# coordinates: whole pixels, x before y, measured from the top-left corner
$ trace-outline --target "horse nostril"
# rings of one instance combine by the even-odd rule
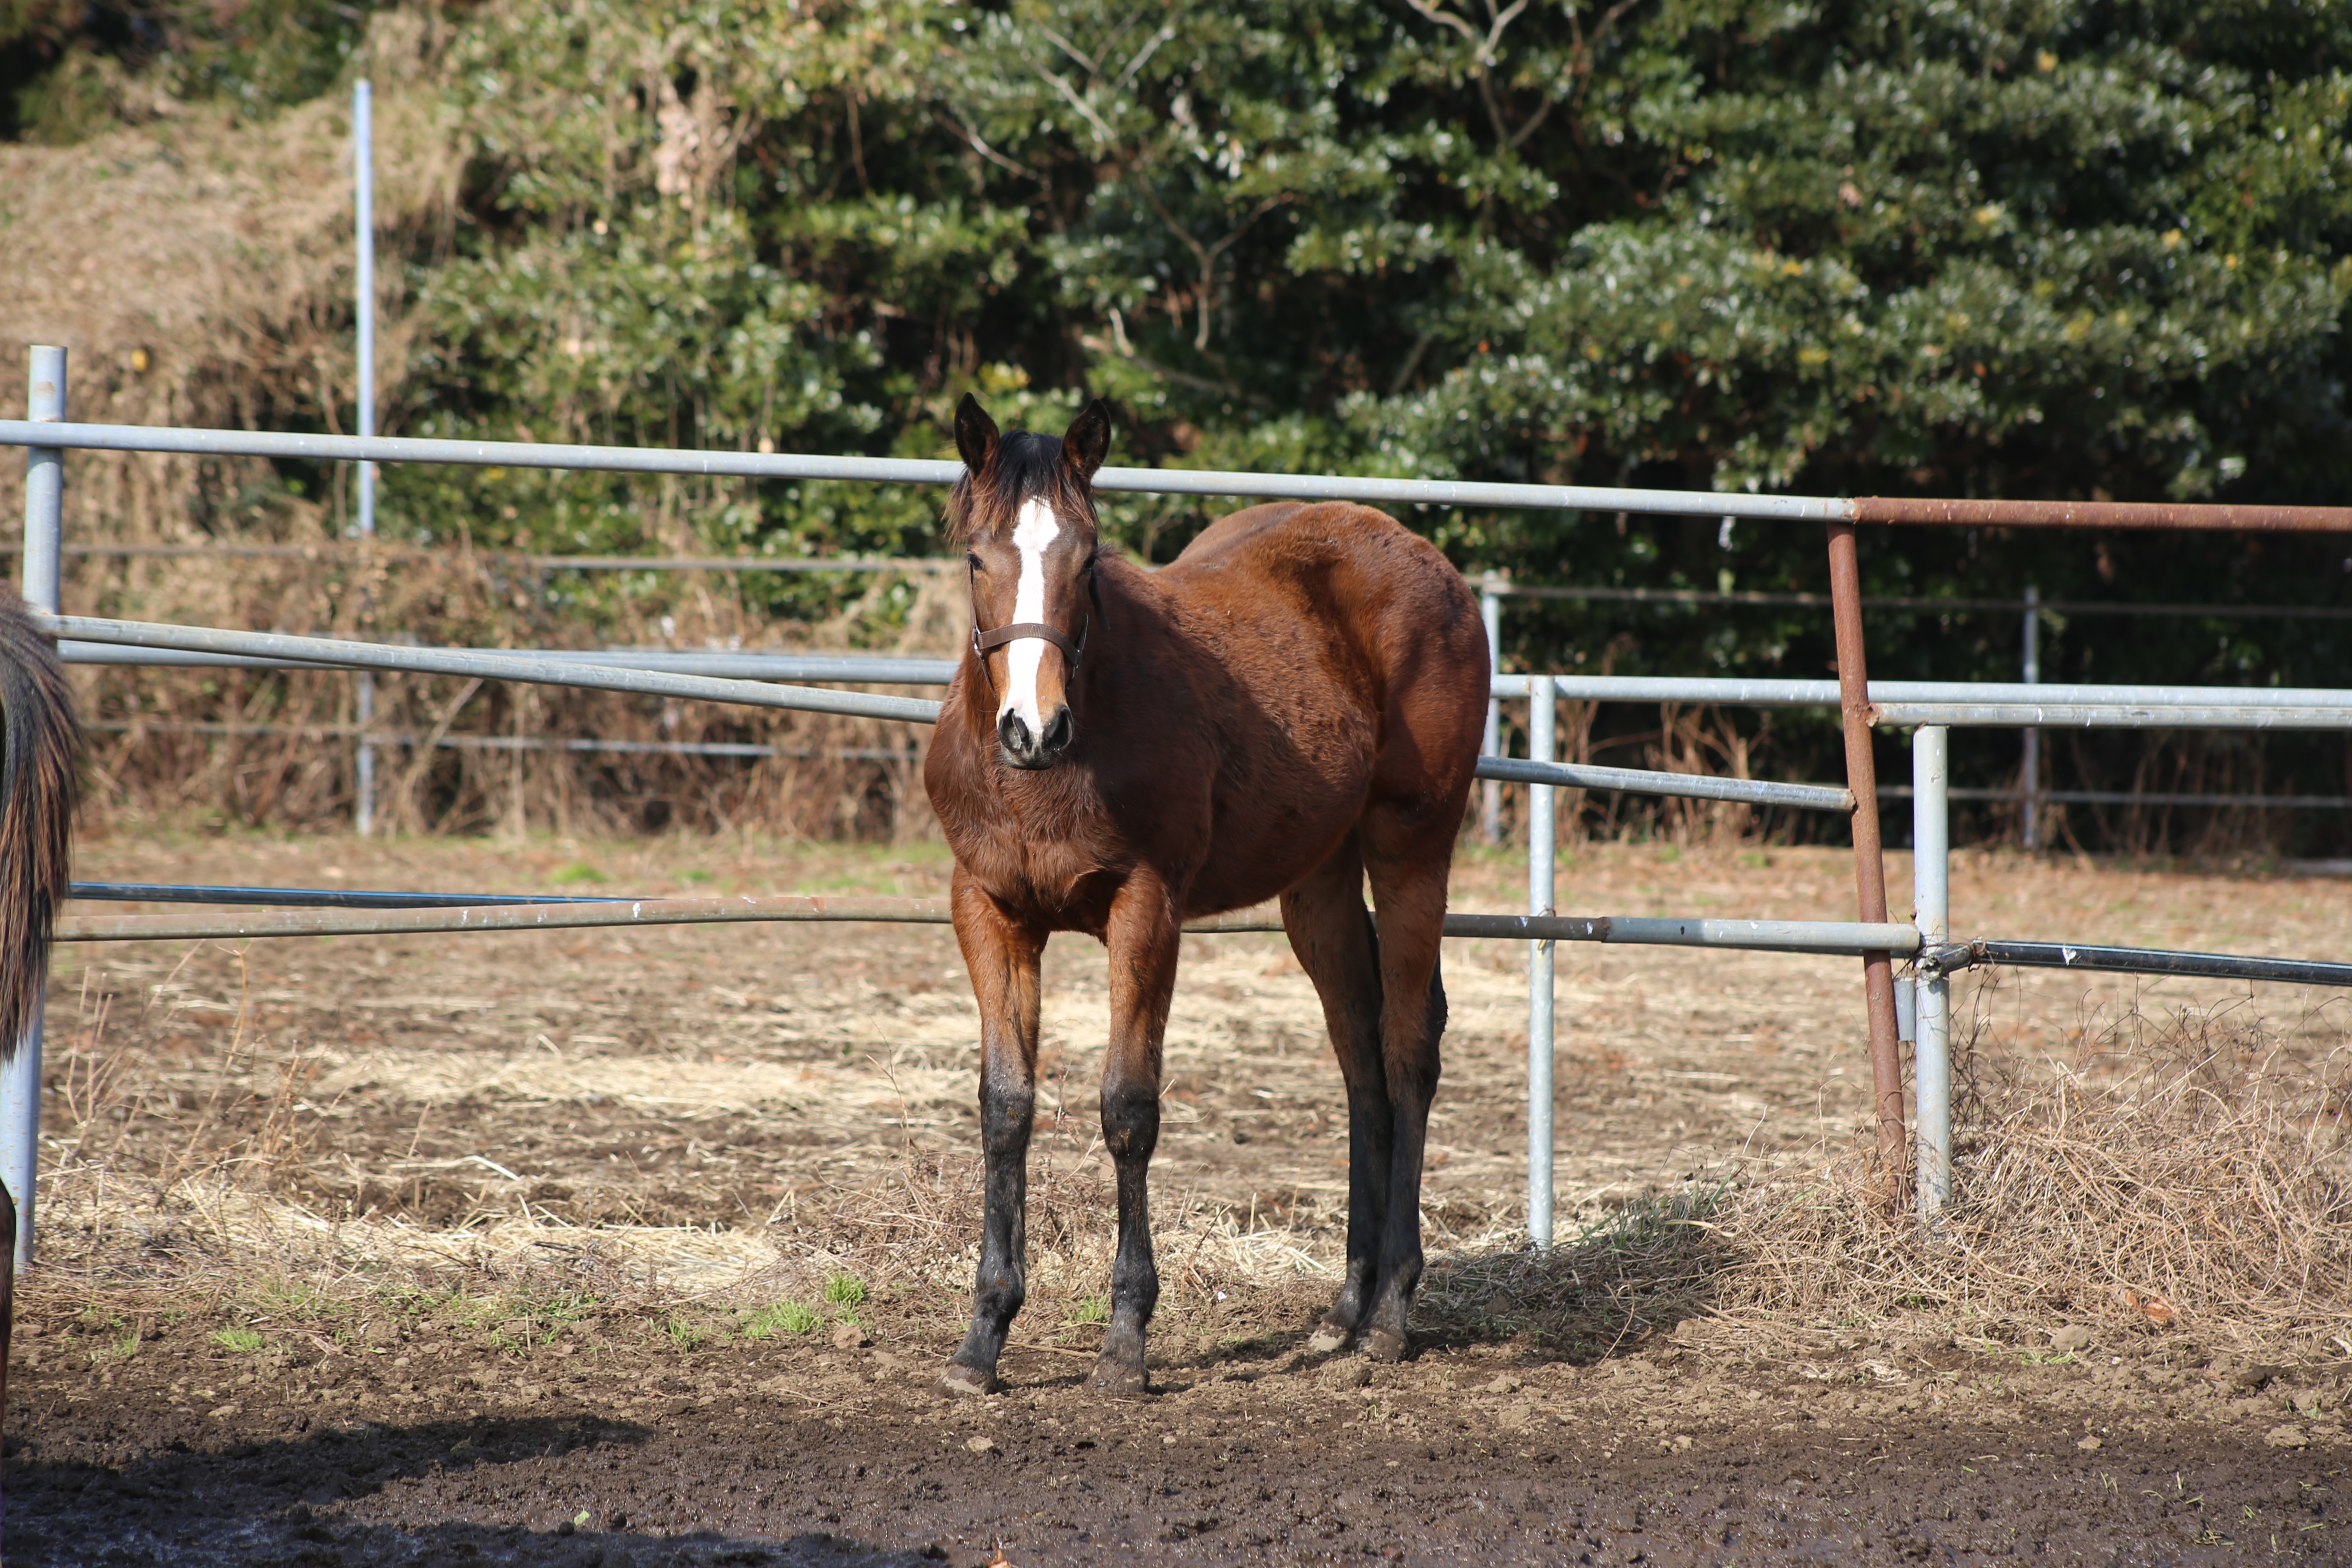
[[[1001,744],[1009,751],[1017,756],[1025,754],[1031,749],[1032,740],[1026,725],[1017,712],[1009,709],[1001,715],[997,728]]]
[[[1069,707],[1066,704],[1058,708],[1047,725],[1042,741],[1042,748],[1050,752],[1058,752],[1067,747],[1073,737],[1074,720]]]

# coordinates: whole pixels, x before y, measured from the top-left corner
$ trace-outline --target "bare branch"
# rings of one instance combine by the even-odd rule
[[[1543,123],[1551,110],[1561,100],[1548,95],[1535,112],[1514,132],[1507,139],[1507,145],[1515,151],[1521,147]]]
[[[952,113],[935,108],[935,117],[986,160],[1009,172],[1028,179],[1040,179],[1035,172],[993,149],[974,131],[959,120]]]
[[[1173,24],[1162,26],[1130,60],[1113,84],[1114,90],[1123,89],[1162,44],[1171,40],[1175,35]]]
[[[1081,51],[1073,44],[1051,28],[1040,23],[1037,26],[1039,31],[1073,60],[1086,68],[1090,75],[1099,75],[1101,68],[1097,61]]]
[[[1407,0],[1407,4],[1415,11],[1428,19],[1452,27],[1474,44],[1480,42],[1477,31],[1469,21],[1445,9],[1432,0]]]
[[[1040,75],[1058,90],[1066,100],[1081,113],[1093,128],[1098,141],[1105,146],[1115,145],[1118,140],[1115,132],[1064,78],[1040,66],[1035,66]]]

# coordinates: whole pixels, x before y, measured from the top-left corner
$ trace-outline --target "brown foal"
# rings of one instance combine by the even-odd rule
[[[1438,966],[1451,856],[1476,763],[1489,660],[1475,597],[1439,551],[1384,514],[1351,504],[1259,505],[1219,520],[1163,570],[1149,573],[1099,548],[1090,484],[1109,446],[1109,415],[1097,401],[1058,440],[998,427],[970,396],[958,408],[955,436],[967,470],[950,497],[949,526],[967,549],[975,625],[925,762],[926,787],[954,852],[952,915],[981,1013],[985,1213],[972,1326],[944,1375],[957,1391],[991,1391],[1008,1329],[1024,1297],[1026,1159],[1034,1113],[1043,949],[1052,931],[1085,931],[1108,947],[1112,1022],[1101,1094],[1102,1132],[1116,1169],[1118,1228],[1110,1320],[1094,1381],[1122,1393],[1146,1388],[1145,1332],[1158,1298],[1146,1180],[1159,1130],[1162,1045],[1184,920],[1278,898],[1288,939],[1319,995],[1349,1098],[1349,1210],[1343,1284],[1310,1342],[1329,1352],[1362,1332],[1369,1354],[1391,1360],[1407,1351],[1409,1306],[1423,1267],[1418,1195],[1446,1008]],[[1367,878],[1379,913],[1378,932],[1362,899]]]

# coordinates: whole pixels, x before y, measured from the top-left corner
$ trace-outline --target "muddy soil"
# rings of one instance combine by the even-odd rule
[[[1494,1302],[1429,1313],[1418,1358],[1394,1368],[1303,1353],[1338,1237],[1346,1129],[1313,996],[1276,937],[1187,941],[1154,1193],[1169,1291],[1154,1339],[1154,1396],[1114,1404],[1086,1388],[1103,1287],[1090,1274],[1034,1288],[998,1397],[959,1402],[935,1387],[959,1329],[958,1210],[899,1218],[941,1228],[952,1268],[769,1300],[741,1293],[759,1257],[801,1259],[888,1172],[969,1160],[976,1142],[971,1008],[949,933],[920,928],[725,928],[66,949],[52,978],[43,1269],[27,1282],[10,1395],[7,1550],[18,1563],[554,1563],[1425,1560],[1513,1563],[2348,1562],[2345,1366],[2263,1364],[2189,1331],[2058,1339],[2062,1322],[1735,1324],[1708,1315],[1704,1294],[1533,1328]],[[1559,1206],[1569,1231],[1746,1157],[1848,1146],[1864,1105],[1856,967],[1848,961],[1562,947]],[[87,845],[83,878],[559,892],[936,892],[947,869],[935,849],[840,852],[713,842],[498,845],[153,838]],[[1955,927],[1963,932],[2324,955],[2352,914],[2346,883],[2166,874],[1971,855],[1955,868]],[[1433,1270],[1509,1248],[1523,1206],[1524,954],[1516,946],[1448,944],[1453,1013],[1426,1199]],[[1578,912],[1851,917],[1849,866],[1829,852],[1597,848],[1563,869],[1562,904]],[[1988,1053],[2074,1052],[2140,1010],[2258,1006],[2290,1050],[2337,1044],[2340,1004],[2323,993],[2050,976],[1970,977],[1959,1008]],[[1105,1007],[1100,949],[1068,939],[1050,950],[1040,1156],[1080,1196],[1101,1169],[1090,1123]],[[385,1237],[446,1262],[440,1276],[359,1248],[333,1279],[222,1236]],[[1524,870],[1504,855],[1463,865],[1456,907],[1516,908]],[[270,1223],[241,1228],[202,1207],[226,1193]]]
[[[1834,1562],[2210,1563],[2352,1561],[2350,1464],[2340,1427],[2296,1412],[2341,1399],[2341,1375],[2175,1365],[2138,1346],[2095,1347],[2056,1363],[2007,1347],[1821,1343],[1819,1360],[1752,1362],[1736,1335],[1685,1335],[1579,1364],[1515,1344],[1436,1344],[1400,1367],[1300,1354],[1305,1298],[1260,1333],[1163,1356],[1151,1397],[1114,1403],[1087,1388],[1085,1350],[1015,1348],[1006,1393],[980,1401],[937,1391],[952,1326],[880,1301],[841,1337],[651,1345],[626,1322],[575,1322],[548,1342],[516,1347],[420,1320],[354,1344],[290,1337],[257,1358],[220,1348],[210,1315],[148,1319],[149,1344],[99,1380],[48,1372],[63,1325],[31,1337],[45,1370],[21,1381],[8,1473],[10,1561],[26,1563],[909,1563],[1369,1561],[1700,1564]]]

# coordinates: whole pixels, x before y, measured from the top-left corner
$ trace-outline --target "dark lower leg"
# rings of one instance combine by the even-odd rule
[[[1118,1246],[1113,1268],[1110,1320],[1094,1380],[1099,1385],[1139,1394],[1146,1388],[1146,1333],[1160,1291],[1150,1233],[1148,1196],[1148,1168],[1156,1145],[1160,1116],[1157,1085],[1105,1086],[1103,1121],[1107,1146],[1115,1163],[1118,1207]]]
[[[1424,1263],[1419,1213],[1419,1198],[1425,1149],[1430,1097],[1426,1092],[1412,1092],[1396,1097],[1393,1145],[1390,1164],[1386,1222],[1381,1242],[1377,1285],[1369,1316],[1366,1350],[1378,1359],[1396,1360],[1408,1350],[1410,1308]]]
[[[1344,1280],[1336,1300],[1324,1314],[1315,1342],[1316,1348],[1337,1349],[1364,1323],[1374,1297],[1388,1216],[1394,1120],[1387,1096],[1377,1088],[1349,1086],[1349,1201]]]
[[[984,1389],[992,1386],[1001,1353],[1011,1323],[1025,1299],[1025,1194],[1026,1157],[1034,1115],[1034,1092],[1026,1085],[988,1085],[982,1096],[985,1175],[985,1217],[975,1284],[973,1316],[967,1336],[950,1364],[950,1381]]]

